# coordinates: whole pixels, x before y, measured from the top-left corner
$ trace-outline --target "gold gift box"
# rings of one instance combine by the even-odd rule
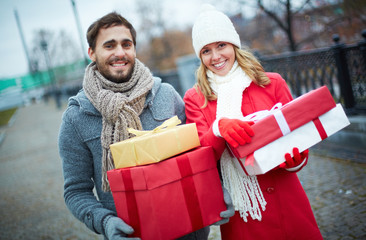
[[[158,162],[194,148],[200,146],[200,143],[195,123],[179,125],[180,121],[176,116],[167,120],[163,124],[151,131],[138,131],[133,129],[129,129],[129,131],[137,136],[111,145],[110,148],[115,166],[116,169],[149,164]]]

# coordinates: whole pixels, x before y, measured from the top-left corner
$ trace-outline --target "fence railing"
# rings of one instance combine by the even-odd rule
[[[22,88],[25,92],[30,90],[35,89],[42,87],[49,87],[50,85],[54,85],[58,87],[70,82],[77,80],[81,81],[83,77],[85,69],[85,60],[80,60],[75,62],[61,66],[58,66],[51,69],[34,72],[29,74],[17,77],[4,79],[0,79],[0,92],[10,87],[18,87]]]
[[[329,48],[319,49],[308,51],[301,51],[293,53],[286,53],[273,56],[264,56],[259,58],[266,71],[278,72],[286,79],[293,95],[298,96],[320,86],[326,85],[330,90],[336,102],[341,102],[348,114],[366,113],[366,30],[361,33],[364,39],[357,44],[347,45],[340,43],[340,39],[338,35],[334,35],[333,38],[335,45]]]
[[[263,65],[266,71],[279,72],[287,82],[295,98],[313,89],[326,85],[329,89],[336,102],[342,103],[347,113],[350,114],[366,113],[366,30],[362,31],[363,40],[356,44],[346,45],[340,42],[340,38],[336,35],[332,37],[335,43],[332,47],[305,51],[292,52],[269,56],[259,56],[259,59]],[[177,70],[163,73],[154,73],[158,76],[161,77],[163,81],[172,84],[182,96],[188,88],[192,87],[196,81],[194,73],[200,62],[195,55],[189,55],[177,59]],[[75,94],[81,87],[82,77],[85,67],[83,64],[80,63],[69,66],[52,69],[56,79],[56,91],[66,95]],[[24,90],[47,86],[51,83],[48,72],[42,72],[37,75],[29,75],[19,78],[1,80],[0,92],[9,87],[14,86],[20,86]],[[69,81],[74,79],[78,81]]]
[[[309,91],[325,85],[328,87],[335,101],[342,104],[348,114],[366,113],[366,30],[362,31],[363,40],[357,44],[349,45],[342,44],[338,35],[333,35],[334,46],[326,48],[304,51],[292,52],[269,56],[257,56],[267,72],[278,72],[287,82],[295,98]],[[162,79],[181,89],[180,95],[183,95],[187,88],[195,83],[194,71],[197,69],[199,62],[195,55],[181,57],[177,62],[178,70],[176,80],[172,76],[171,71],[168,78],[163,74],[158,74]]]

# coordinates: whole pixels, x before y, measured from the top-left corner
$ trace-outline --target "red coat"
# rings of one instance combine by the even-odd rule
[[[237,211],[228,223],[221,226],[221,231],[222,239],[242,239],[267,240],[265,239],[277,240],[294,239],[299,240],[322,239],[308,199],[295,172],[290,172],[283,169],[277,169],[268,172],[262,175],[258,175],[257,178],[267,204],[266,209],[262,214],[262,221],[254,220],[249,217],[246,224]],[[207,107],[201,108],[204,102],[204,98],[201,92],[198,93],[193,87],[187,91],[184,97],[187,118],[186,123],[196,123],[202,146],[213,146],[218,160],[226,147],[224,138],[217,137],[213,134],[212,127],[216,114],[217,101],[209,101]],[[267,73],[271,83],[263,88],[253,83],[243,92],[242,109],[244,116],[257,111],[269,109],[279,102],[285,104],[293,99],[285,81],[278,73]]]

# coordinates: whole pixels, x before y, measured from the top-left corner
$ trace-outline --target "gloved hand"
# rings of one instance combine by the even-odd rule
[[[220,217],[223,218],[223,219],[213,224],[216,225],[221,225],[226,223],[229,222],[229,218],[233,216],[234,216],[235,212],[234,207],[232,203],[232,200],[230,195],[226,188],[222,186],[223,190],[224,199],[225,205],[226,203],[227,210],[220,212]]]
[[[218,125],[219,131],[221,135],[229,144],[235,148],[246,143],[250,143],[251,141],[251,137],[254,136],[254,132],[250,126],[254,124],[255,123],[251,121],[247,122],[236,119],[229,119],[225,118],[219,120]]]
[[[301,164],[304,160],[308,158],[309,151],[308,149],[304,151],[301,153],[299,153],[299,149],[297,148],[293,148],[293,157],[291,157],[290,153],[286,153],[285,156],[285,162],[280,164],[280,168],[292,168],[297,166]]]
[[[134,231],[132,227],[128,225],[121,219],[117,217],[113,216],[107,220],[107,221],[105,225],[105,236],[106,236],[108,240],[126,240],[126,239],[130,240],[134,239],[135,240],[140,240],[140,238],[128,238],[127,235],[132,234]]]

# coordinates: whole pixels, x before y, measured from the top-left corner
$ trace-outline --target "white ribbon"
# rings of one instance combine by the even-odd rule
[[[283,111],[276,111],[275,113],[274,111],[274,116],[278,124],[283,135],[286,135],[291,132],[287,122],[282,112]]]
[[[270,115],[274,115],[275,118],[278,124],[283,135],[285,135],[291,132],[287,122],[281,110],[282,104],[283,103],[277,103],[269,110],[264,110],[253,113],[246,116],[241,119],[241,120],[246,121],[253,121],[255,122],[260,120]]]
[[[282,108],[282,103],[277,103],[269,110],[263,110],[255,112],[244,117],[240,120],[247,121],[258,121],[268,116],[273,114],[277,111],[280,111],[281,106]]]

